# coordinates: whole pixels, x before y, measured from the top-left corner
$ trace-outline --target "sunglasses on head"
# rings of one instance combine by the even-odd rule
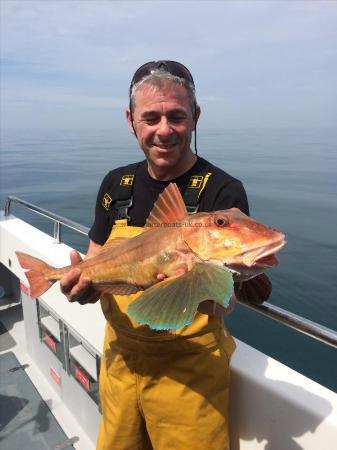
[[[152,61],[144,64],[138,68],[133,77],[130,86],[130,93],[134,85],[140,81],[145,77],[149,75],[156,70],[163,70],[173,75],[183,79],[191,83],[194,87],[194,81],[192,76],[189,70],[182,64],[178,62],[174,61],[164,60],[158,61]]]

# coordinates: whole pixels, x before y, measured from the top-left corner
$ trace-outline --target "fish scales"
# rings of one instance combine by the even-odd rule
[[[185,260],[184,256],[191,252],[183,241],[180,227],[166,229],[164,237],[161,229],[157,227],[132,239],[128,239],[114,248],[105,251],[97,257],[88,259],[78,265],[46,271],[45,276],[50,281],[56,281],[62,278],[62,276],[74,267],[80,267],[82,278],[88,278],[95,284],[111,282],[119,283],[123,280],[127,282],[141,286],[149,286],[157,281],[157,275],[160,270],[169,276],[174,274],[178,268],[186,268],[188,265]]]

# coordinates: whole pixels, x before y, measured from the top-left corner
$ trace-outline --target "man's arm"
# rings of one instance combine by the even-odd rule
[[[243,282],[234,282],[234,288],[235,294],[237,299],[246,303],[261,304],[268,299],[272,291],[272,284],[268,276],[264,272],[250,280]]]
[[[99,299],[99,292],[94,288],[90,279],[86,278],[80,279],[81,271],[79,268],[74,268],[67,273],[61,278],[60,283],[61,292],[65,295],[70,302],[77,302],[81,304],[94,303]],[[91,240],[86,254],[84,260],[91,258],[99,254],[102,246]],[[78,264],[83,260],[77,251],[73,250],[70,254],[71,265]]]

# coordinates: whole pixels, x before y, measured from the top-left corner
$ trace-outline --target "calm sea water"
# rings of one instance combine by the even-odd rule
[[[327,129],[257,130],[208,130],[199,130],[198,141],[199,154],[243,181],[248,194],[252,216],[284,231],[289,245],[280,253],[280,266],[270,272],[273,283],[273,291],[270,302],[337,331],[337,219],[336,200],[337,172],[336,130]],[[102,178],[109,169],[143,158],[141,152],[125,126],[125,130],[1,130],[1,207],[7,195],[15,195],[35,204],[88,226],[92,223],[96,194]],[[337,351],[285,327],[239,305],[226,322],[235,336],[330,388],[337,391]],[[51,223],[26,211],[21,206],[13,206],[13,213],[48,232],[52,231]],[[64,232],[64,241],[85,252],[87,240],[72,232]]]

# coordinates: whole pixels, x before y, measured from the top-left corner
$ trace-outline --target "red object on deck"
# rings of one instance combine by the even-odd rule
[[[55,370],[56,369],[50,368],[50,375],[52,379],[53,379],[56,384],[61,385],[61,378],[60,374]]]
[[[79,367],[76,367],[75,372],[75,377],[80,383],[84,388],[85,390],[89,391],[90,387],[90,382],[89,378],[85,372]]]
[[[56,343],[54,339],[49,335],[46,332],[43,339],[45,343],[53,352],[54,353],[56,353],[57,349],[56,347]]]

